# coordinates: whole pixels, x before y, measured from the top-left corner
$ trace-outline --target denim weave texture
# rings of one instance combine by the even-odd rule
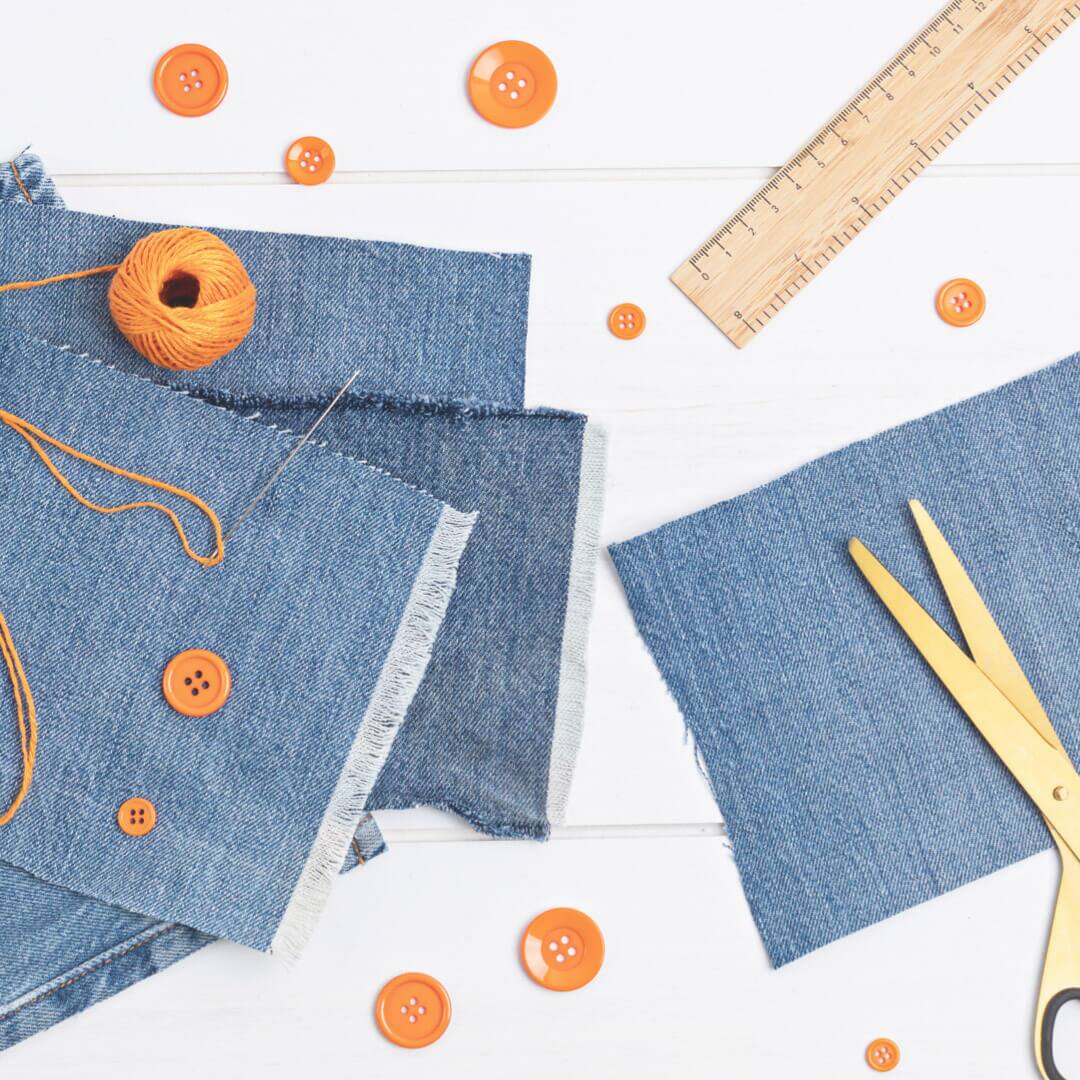
[[[847,553],[848,538],[858,535],[957,641],[963,642],[906,506],[909,499],[920,498],[951,544],[1001,627],[1074,761],[1080,745],[1080,355],[1037,373],[831,454],[766,485],[609,548],[639,629],[682,713],[727,826],[743,887],[771,960],[778,965],[1048,847],[1051,839],[1037,812],[865,582]]]
[[[355,370],[354,384],[229,542],[223,565],[207,570],[184,557],[171,525],[146,510],[104,519],[69,499],[16,433],[0,427],[0,517],[0,557],[14,572],[0,596],[38,697],[42,745],[31,795],[0,841],[0,896],[9,898],[0,926],[0,1046],[12,1044],[224,936],[267,948],[288,886],[277,866],[304,861],[342,753],[359,720],[357,703],[379,678],[371,641],[389,642],[393,611],[409,610],[418,576],[442,541],[465,546],[443,557],[457,572],[445,612],[426,628],[435,638],[403,724],[376,753],[378,769],[365,809],[426,804],[452,809],[489,834],[543,838],[563,812],[580,726],[584,637],[599,524],[604,442],[579,414],[522,408],[529,273],[528,256],[431,250],[406,245],[214,229],[241,257],[259,292],[255,327],[241,347],[202,372],[156,369],[134,353],[108,317],[108,275],[0,295],[0,405],[101,459],[174,482],[206,499],[227,527]],[[120,261],[137,239],[163,226],[66,211],[38,158],[26,153],[0,173],[0,281],[28,280]],[[162,662],[189,645],[215,649],[233,666],[232,730],[170,716],[159,689]],[[140,842],[120,835],[114,807],[124,796],[157,794],[158,828]],[[144,491],[60,456],[57,463],[95,501],[143,498]],[[381,852],[383,840],[367,813],[344,854],[344,870]],[[181,504],[181,515],[197,550],[209,549],[204,521]],[[57,741],[50,727],[57,710],[68,710],[71,730]],[[16,786],[15,746],[0,771],[0,783]],[[283,813],[263,773],[275,773],[290,811]],[[79,825],[47,826],[60,808]],[[81,633],[93,644],[70,661]],[[224,797],[237,799],[227,823],[222,818]]]

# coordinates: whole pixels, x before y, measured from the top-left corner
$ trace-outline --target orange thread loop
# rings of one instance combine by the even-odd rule
[[[6,825],[14,816],[26,796],[31,783],[37,748],[37,732],[36,709],[29,683],[6,621],[0,612],[0,650],[7,668],[15,701],[22,762],[22,777],[19,789],[8,807],[0,817],[0,826]]]
[[[156,509],[165,515],[173,524],[186,554],[200,565],[211,567],[221,562],[224,556],[224,538],[218,517],[206,503],[190,492],[162,481],[120,468],[81,452],[54,438],[23,419],[5,410],[0,409],[0,420],[24,438],[61,486],[81,504],[99,513],[110,514],[141,508]],[[209,555],[201,555],[193,550],[177,514],[167,506],[154,501],[139,501],[108,507],[96,504],[81,494],[63,474],[40,443],[46,443],[70,456],[116,475],[177,496],[193,505],[204,513],[210,522],[215,536],[215,551]]]
[[[202,229],[175,228],[149,234],[138,241],[120,264],[102,266],[40,279],[0,285],[0,292],[30,288],[115,271],[109,290],[109,308],[115,324],[134,349],[157,366],[175,370],[194,370],[207,366],[239,345],[253,326],[257,293],[239,257],[222,239]]]

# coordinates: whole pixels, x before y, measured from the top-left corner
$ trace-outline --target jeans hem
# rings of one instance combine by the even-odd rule
[[[169,966],[214,940],[209,936],[177,923],[157,923],[89,959],[36,988],[0,1006],[0,1050],[5,1049],[121,991],[152,974]]]

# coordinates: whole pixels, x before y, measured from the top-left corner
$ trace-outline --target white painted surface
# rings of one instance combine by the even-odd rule
[[[1022,374],[1080,347],[1074,295],[1080,132],[1064,104],[1077,98],[1080,31],[1068,34],[748,348],[737,352],[666,280],[671,269],[938,7],[779,1],[769,14],[748,3],[596,4],[212,4],[194,0],[181,6],[64,3],[4,13],[0,159],[34,141],[73,208],[164,221],[306,231],[535,254],[527,385],[530,402],[579,408],[606,423],[612,443],[605,541],[618,540],[764,481],[818,454]],[[1034,994],[1056,875],[1052,855],[1028,862],[770,972],[679,717],[636,634],[613,570],[603,561],[593,625],[586,732],[567,828],[548,845],[472,843],[464,826],[430,810],[382,815],[393,851],[342,882],[309,954],[292,973],[238,947],[218,945],[4,1054],[3,1065],[16,1077],[289,1077],[305,1075],[528,1077],[731,1076],[838,1078],[869,1076],[861,1051],[874,1034],[895,1037],[904,1052],[896,1077],[1034,1077],[1029,1047]],[[513,133],[488,126],[472,113],[463,92],[465,70],[483,45],[513,35],[544,46],[560,70],[560,100],[541,125]],[[518,970],[516,939],[533,914],[556,903],[590,910],[607,934],[608,958],[600,978],[578,995],[545,994]],[[439,976],[454,996],[454,1024],[437,1046],[411,1054],[384,1043],[370,1020],[375,992],[388,977],[414,967]],[[232,84],[224,107],[190,122],[164,112],[148,88],[156,55],[179,40],[206,40],[228,60]],[[339,159],[336,181],[312,190],[281,182],[280,153],[293,136],[311,131],[331,139]],[[948,329],[932,312],[935,287],[957,275],[973,276],[988,291],[988,314],[968,331]],[[623,299],[643,305],[650,325],[638,342],[618,342],[605,330],[606,311]],[[826,43],[834,55],[797,93],[790,83],[806,43]]]

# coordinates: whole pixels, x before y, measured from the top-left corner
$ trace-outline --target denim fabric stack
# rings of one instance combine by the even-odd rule
[[[146,511],[100,516],[69,497],[19,435],[0,427],[0,601],[38,704],[41,743],[31,794],[0,836],[0,1045],[10,1045],[222,937],[294,958],[313,930],[334,878],[383,850],[371,810],[422,804],[450,809],[493,836],[544,838],[565,810],[582,721],[585,643],[599,530],[604,454],[603,436],[579,414],[522,407],[529,265],[525,256],[438,251],[385,243],[215,230],[238,253],[259,291],[255,327],[239,348],[207,369],[178,373],[151,366],[132,350],[108,317],[108,275],[0,294],[0,407],[84,454],[195,493],[234,531],[220,566],[208,568],[186,558],[168,521]],[[38,159],[26,154],[0,169],[0,282],[32,280],[120,261],[138,239],[161,226],[66,211]],[[170,708],[162,693],[162,667],[187,647],[211,650],[229,663],[232,694],[214,715],[192,719]],[[105,506],[145,497],[126,480],[65,457],[64,472],[86,497]],[[158,824],[143,838],[117,828],[117,806],[132,795],[153,801]],[[15,746],[0,758],[0,791],[18,787]],[[206,524],[177,507],[196,550],[211,543]],[[297,453],[292,451],[333,401],[334,406]]]

